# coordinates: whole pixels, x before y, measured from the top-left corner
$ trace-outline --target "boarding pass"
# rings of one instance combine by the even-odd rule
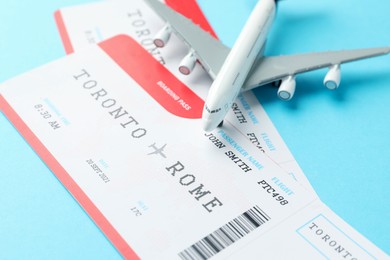
[[[347,225],[322,204],[317,197],[295,181],[267,156],[259,151],[250,141],[229,122],[221,128],[209,133],[202,132],[200,117],[204,101],[129,36],[118,36],[39,68],[6,82],[0,86],[0,108],[121,253],[125,258],[164,259],[253,258],[303,258],[382,259],[386,255]],[[173,98],[171,91],[175,92],[179,99]]]

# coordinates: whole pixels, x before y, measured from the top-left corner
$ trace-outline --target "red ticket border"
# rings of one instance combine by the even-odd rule
[[[74,49],[72,44],[68,33],[66,29],[64,21],[60,10],[56,10],[54,14],[54,18],[64,47],[66,54],[70,54],[74,52]]]

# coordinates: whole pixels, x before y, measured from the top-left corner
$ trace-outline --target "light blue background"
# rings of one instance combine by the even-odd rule
[[[388,191],[390,184],[389,174],[390,148],[390,55],[343,66],[343,78],[341,87],[336,91],[328,91],[321,85],[325,71],[312,72],[298,77],[296,97],[290,102],[278,101],[275,89],[266,88],[254,91],[319,195],[325,203],[352,226],[386,252],[390,253],[390,207]],[[61,184],[48,169],[2,114],[0,114],[0,259],[30,258],[53,258],[60,259],[79,258],[119,259],[120,255]],[[276,23],[268,42],[267,54],[288,54],[304,52],[390,45],[390,1],[382,0],[328,0],[324,1],[302,0],[281,1]],[[68,0],[12,1],[0,0],[0,82],[40,65],[65,55],[52,15],[55,10],[63,6],[91,2],[79,0]],[[256,0],[198,0],[200,4],[222,41],[232,46]]]

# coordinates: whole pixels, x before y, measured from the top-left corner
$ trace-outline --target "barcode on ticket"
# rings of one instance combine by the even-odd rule
[[[208,259],[240,239],[254,230],[265,223],[270,220],[270,217],[262,210],[257,205],[239,216],[205,237],[199,241],[189,247],[183,251],[178,254],[183,259],[189,259],[193,260],[202,259]]]

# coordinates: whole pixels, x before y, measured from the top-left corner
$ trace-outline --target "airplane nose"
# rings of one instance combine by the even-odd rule
[[[214,130],[215,128],[212,123],[212,119],[211,121],[208,117],[208,119],[203,119],[203,130],[207,132],[210,132]]]

